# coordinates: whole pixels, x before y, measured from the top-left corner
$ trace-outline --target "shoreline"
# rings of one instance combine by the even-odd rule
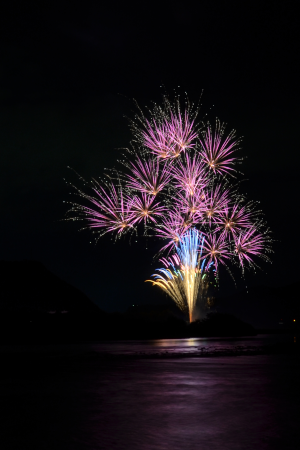
[[[46,350],[42,347],[34,349],[37,351],[25,351],[21,349],[12,351],[8,350],[0,352],[2,360],[6,359],[15,361],[24,360],[28,362],[35,363],[43,361],[61,361],[70,362],[82,359],[91,361],[93,360],[97,361],[142,359],[177,359],[186,358],[227,357],[269,355],[293,355],[300,356],[299,344],[295,342],[282,342],[257,346],[251,345],[240,345],[222,348],[211,345],[212,346],[198,347],[190,351],[187,349],[180,351],[171,349],[158,351],[158,350],[122,352],[101,351],[91,350],[82,350],[74,353],[73,349],[63,351]]]

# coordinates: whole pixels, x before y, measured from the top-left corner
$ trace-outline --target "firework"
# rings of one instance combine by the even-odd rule
[[[224,173],[230,173],[234,170],[232,166],[236,163],[237,158],[231,156],[238,148],[240,141],[236,136],[235,130],[231,131],[228,136],[224,137],[225,131],[225,124],[223,124],[217,119],[216,124],[215,131],[213,131],[209,123],[206,130],[201,133],[202,135],[199,139],[202,148],[201,153],[203,159],[211,170],[215,173],[223,174]]]
[[[216,269],[216,272],[218,272],[218,262],[226,266],[226,260],[229,260],[231,256],[229,245],[223,234],[219,235],[215,234],[209,234],[205,241],[203,249],[203,253],[204,257],[208,259],[208,264],[213,263]]]
[[[161,260],[165,267],[156,270],[159,272],[152,275],[155,280],[145,280],[161,287],[175,302],[181,310],[188,313],[190,322],[192,322],[194,310],[199,296],[199,291],[202,298],[205,296],[208,285],[208,277],[209,269],[213,262],[206,265],[205,260],[201,258],[204,238],[194,227],[180,237],[178,237],[178,243],[176,247],[176,254],[168,258],[162,258]]]
[[[229,205],[227,203],[225,207],[221,212],[217,218],[216,221],[217,224],[216,231],[221,231],[230,237],[231,234],[235,235],[240,232],[244,229],[248,229],[252,227],[252,223],[253,217],[251,209],[253,209],[252,204],[241,206],[240,203]]]
[[[225,189],[223,185],[219,184],[214,187],[211,187],[207,192],[205,199],[206,206],[205,211],[206,220],[207,220],[210,226],[218,221],[218,216],[225,214],[228,207],[230,193],[228,189]]]
[[[204,279],[208,274],[208,267],[214,267],[214,277],[218,282],[220,269],[223,265],[229,270],[230,263],[238,262],[243,274],[246,267],[255,268],[257,257],[269,261],[267,254],[271,251],[271,237],[254,202],[247,202],[235,186],[230,186],[230,175],[238,173],[235,167],[239,159],[236,155],[240,142],[234,130],[226,134],[224,125],[218,119],[214,128],[208,123],[197,123],[198,110],[187,101],[183,110],[178,99],[173,103],[165,97],[162,105],[155,105],[146,118],[140,108],[130,124],[133,135],[131,148],[121,161],[123,170],[114,170],[108,181],[92,181],[89,193],[74,187],[81,201],[71,203],[68,219],[73,220],[84,220],[89,228],[100,236],[106,233],[114,233],[117,238],[133,230],[138,234],[140,229],[144,227],[144,234],[163,240],[160,256],[166,251],[168,257],[161,258],[165,268],[159,269],[152,282],[166,291],[181,309],[188,310],[191,321],[199,289],[205,289]]]
[[[159,159],[149,159],[141,160],[137,155],[136,162],[129,161],[124,163],[127,168],[131,171],[132,175],[127,175],[127,188],[144,193],[150,194],[155,196],[156,195],[165,188],[169,181],[171,175],[168,169],[167,164],[161,164]]]
[[[187,195],[179,191],[174,198],[173,202],[174,202],[175,209],[180,210],[182,214],[186,216],[192,218],[193,222],[198,223],[202,222],[206,209],[205,197],[205,193],[200,190],[196,190],[194,195],[185,196]]]
[[[207,184],[207,177],[205,171],[205,166],[199,154],[193,157],[187,155],[179,160],[177,165],[171,166],[171,171],[173,178],[175,187],[184,191],[187,197],[193,196],[197,193],[201,192],[202,194]]]
[[[112,183],[105,183],[104,186],[100,185],[96,180],[92,180],[92,190],[94,191],[94,195],[89,195],[76,188],[76,190],[79,196],[86,201],[85,204],[72,203],[72,207],[68,213],[77,215],[77,220],[83,219],[88,222],[88,228],[94,230],[98,230],[98,234],[101,236],[109,232],[116,232],[119,234],[129,229],[135,221],[135,211],[133,211],[132,207],[134,200],[124,194],[122,188],[117,186]]]
[[[154,155],[164,159],[169,157],[172,151],[175,144],[170,135],[167,128],[166,124],[157,125],[154,120],[153,128],[147,120],[147,128],[145,132],[141,132],[144,139],[143,145],[148,148]]]
[[[138,223],[144,221],[145,225],[149,221],[157,224],[157,219],[159,216],[163,216],[165,208],[159,202],[155,202],[155,197],[142,193],[140,197],[135,195],[132,200],[130,199],[128,200],[132,213],[135,217],[132,223]]]
[[[256,265],[253,259],[254,256],[259,257],[269,262],[268,256],[264,252],[264,250],[270,251],[269,244],[269,239],[266,233],[264,235],[258,232],[255,226],[253,226],[248,229],[235,236],[235,252],[238,256],[239,260],[243,270],[246,261],[252,267],[256,266]]]
[[[161,249],[161,252],[168,249],[172,249],[179,241],[182,236],[185,232],[191,225],[191,223],[188,223],[185,219],[186,216],[183,216],[179,208],[172,211],[168,211],[168,214],[162,218],[162,222],[155,230],[155,235],[160,238],[167,240],[167,244]]]
[[[178,157],[181,152],[194,147],[195,144],[192,142],[196,139],[197,135],[193,128],[194,122],[189,117],[186,110],[183,119],[180,111],[176,116],[172,111],[170,115],[171,121],[166,123],[166,127],[168,135],[172,144],[169,154],[172,157]]]

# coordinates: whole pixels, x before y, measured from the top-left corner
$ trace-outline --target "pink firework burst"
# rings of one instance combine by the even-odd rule
[[[170,179],[170,175],[169,168],[167,163],[162,163],[157,159],[147,159],[143,160],[137,157],[135,163],[131,162],[125,165],[131,170],[132,175],[127,175],[127,186],[131,189],[135,190],[155,196],[167,185]]]
[[[207,259],[207,263],[208,267],[212,262],[214,265],[217,272],[218,270],[218,262],[226,266],[226,261],[231,259],[231,255],[227,241],[224,237],[224,235],[208,234],[206,237],[204,242],[202,255],[202,259]]]
[[[253,225],[252,220],[252,214],[250,209],[250,205],[246,205],[242,206],[238,203],[231,206],[227,204],[223,210],[216,219],[217,226],[215,231],[220,231],[230,236],[230,234],[236,234],[242,230],[242,229],[249,228]]]
[[[181,192],[177,192],[174,198],[174,202],[175,208],[182,211],[183,214],[191,217],[195,223],[202,221],[206,210],[205,194],[201,189],[195,191],[195,194],[193,195],[186,196],[186,194]]]
[[[171,167],[171,172],[173,176],[174,180],[174,186],[185,191],[186,196],[191,196],[195,195],[196,191],[203,191],[207,184],[207,176],[205,172],[205,166],[199,155],[196,155],[193,159],[187,154],[180,160],[178,160],[178,164]]]
[[[208,222],[211,226],[212,222],[217,222],[218,216],[223,215],[228,207],[229,197],[229,190],[224,188],[221,184],[219,184],[207,191],[206,196],[206,200],[205,198],[206,204],[205,215]]]
[[[203,159],[211,170],[215,173],[221,174],[226,173],[230,173],[234,170],[232,166],[236,163],[237,158],[231,156],[238,148],[240,140],[236,138],[235,130],[233,130],[226,136],[224,136],[225,130],[225,124],[221,124],[217,119],[214,133],[209,123],[206,131],[202,131],[202,137],[198,137],[201,145],[201,152]]]
[[[200,129],[201,123],[196,124],[198,110],[185,101],[185,109],[181,109],[179,96],[172,102],[165,98],[162,106],[155,104],[152,110],[148,110],[148,120],[140,108],[130,126],[134,136],[132,141],[133,149],[121,162],[126,169],[123,173],[115,170],[109,183],[92,182],[92,192],[90,196],[75,188],[82,201],[82,205],[73,202],[69,214],[77,217],[68,220],[87,219],[88,227],[102,235],[112,231],[118,236],[143,225],[147,231],[153,230],[153,235],[165,240],[161,250],[169,252],[178,248],[178,243],[188,230],[192,228],[206,237],[202,257],[208,259],[208,266],[213,264],[216,271],[236,256],[244,272],[244,266],[255,266],[255,258],[263,258],[269,260],[266,255],[270,250],[270,238],[254,202],[245,203],[244,196],[237,194],[237,184],[230,187],[228,174],[236,174],[235,165],[238,161],[235,153],[238,149],[240,141],[236,136],[235,131],[225,134],[225,125],[217,120],[214,130],[208,123],[206,129]]]
[[[173,246],[177,244],[182,236],[192,225],[192,221],[187,217],[182,215],[180,210],[175,209],[171,212],[169,211],[168,215],[163,217],[162,221],[158,228],[156,228],[155,236],[165,239],[169,241],[161,250],[161,251],[168,249],[170,251]]]
[[[194,147],[195,144],[193,142],[197,137],[197,133],[193,130],[194,121],[189,119],[187,111],[184,112],[184,120],[180,112],[176,115],[171,111],[171,117],[169,122],[166,122],[166,128],[171,141],[173,145],[170,150],[170,157],[178,157],[181,152]]]
[[[253,256],[259,257],[264,259],[268,261],[269,259],[264,252],[267,242],[266,237],[262,234],[258,232],[255,226],[254,226],[240,233],[239,235],[235,236],[235,252],[239,259],[240,263],[243,269],[246,260],[251,268],[255,266],[255,264],[253,260]]]
[[[132,201],[123,195],[122,189],[117,187],[111,183],[105,185],[106,189],[103,188],[97,181],[93,180],[93,189],[96,196],[91,196],[86,194],[80,193],[81,197],[88,201],[92,205],[89,206],[74,204],[71,210],[75,211],[88,220],[89,228],[94,229],[103,229],[103,232],[99,231],[99,234],[102,235],[108,232],[112,232],[116,231],[118,234],[128,230],[132,226],[135,216],[132,210]]]
[[[165,211],[165,207],[161,205],[157,202],[155,202],[155,197],[142,193],[140,198],[139,196],[134,196],[131,205],[131,209],[135,217],[132,223],[138,223],[142,221],[146,224],[147,221],[150,221],[156,224],[157,222],[157,218],[163,216]]]
[[[147,120],[146,122],[147,126],[146,131],[141,132],[144,139],[144,145],[155,155],[160,158],[167,159],[170,155],[170,153],[174,144],[171,138],[166,125],[164,124],[157,125],[154,120],[152,126]]]

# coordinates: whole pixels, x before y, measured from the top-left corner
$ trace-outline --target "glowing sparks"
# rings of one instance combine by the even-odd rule
[[[146,130],[141,132],[141,135],[143,139],[143,145],[149,149],[153,154],[160,158],[177,158],[182,151],[193,148],[195,144],[194,142],[197,137],[197,134],[194,129],[194,121],[190,119],[188,112],[186,110],[183,116],[179,109],[176,113],[170,109],[165,113],[160,110],[163,116],[163,117],[159,124],[157,120],[153,119],[152,123],[145,119],[145,126]]]
[[[231,256],[229,248],[228,243],[222,234],[218,236],[216,234],[212,234],[207,237],[204,243],[203,252],[204,257],[208,259],[208,264],[213,263],[218,272],[218,262],[226,266],[226,260],[229,260]]]
[[[92,181],[89,194],[73,186],[81,202],[72,202],[68,213],[69,220],[84,220],[89,228],[100,235],[111,232],[118,238],[127,232],[140,230],[144,225],[144,233],[163,240],[161,252],[176,253],[168,258],[161,259],[165,266],[152,281],[166,291],[181,309],[188,309],[191,320],[197,296],[204,276],[203,260],[207,263],[206,268],[213,266],[217,280],[220,267],[236,261],[244,272],[245,267],[255,267],[257,257],[269,261],[267,254],[271,251],[271,240],[269,232],[261,218],[261,213],[254,202],[246,202],[243,196],[237,193],[237,187],[229,184],[228,175],[237,174],[235,165],[239,160],[236,155],[240,142],[234,130],[225,135],[225,126],[218,119],[214,128],[208,123],[196,123],[198,111],[187,100],[183,109],[178,98],[172,103],[164,96],[164,102],[148,110],[148,118],[140,109],[130,124],[133,134],[132,147],[120,162],[123,170],[113,170],[108,182]]]
[[[131,205],[132,212],[135,217],[132,223],[137,223],[143,220],[145,224],[148,220],[156,223],[159,216],[163,216],[165,208],[155,201],[155,197],[143,193],[138,196],[134,196]]]
[[[156,156],[164,159],[169,157],[171,152],[173,151],[174,143],[169,134],[166,124],[157,125],[154,120],[152,127],[148,121],[145,122],[147,126],[146,131],[142,133],[144,140],[143,144]]]
[[[92,187],[95,195],[88,195],[77,189],[76,189],[81,198],[85,200],[88,205],[82,205],[77,203],[73,203],[69,213],[76,214],[78,219],[82,219],[87,220],[90,229],[97,230],[100,235],[102,235],[108,232],[116,232],[119,234],[131,227],[135,217],[132,207],[133,200],[124,195],[122,188],[118,187],[111,183],[107,183],[102,187],[97,181],[93,180]]]
[[[229,190],[224,188],[220,183],[218,185],[209,189],[205,197],[205,201],[206,205],[205,213],[207,220],[210,225],[218,221],[218,217],[224,214],[228,207],[229,197]]]
[[[132,174],[126,175],[127,181],[127,188],[140,192],[150,194],[155,196],[156,195],[163,190],[168,183],[170,179],[170,173],[166,164],[161,164],[158,159],[153,159],[151,158],[143,160],[137,156],[135,162],[129,161],[129,164],[127,161],[123,164],[129,169]]]
[[[252,204],[248,204],[243,206],[238,203],[230,205],[226,204],[225,208],[221,212],[216,220],[218,224],[215,231],[222,231],[226,234],[231,233],[234,235],[244,229],[250,228],[252,225],[253,218],[251,209],[253,209]]]
[[[165,290],[168,295],[172,298],[181,310],[188,313],[190,322],[192,322],[194,312],[200,289],[202,298],[205,296],[208,285],[208,271],[211,264],[205,265],[205,261],[201,260],[204,237],[194,227],[180,237],[178,235],[178,244],[176,247],[176,254],[168,258],[162,258],[161,260],[165,267],[156,270],[160,273],[152,274],[153,280],[145,280],[149,281]]]
[[[264,249],[269,250],[269,239],[267,235],[262,234],[257,231],[256,227],[252,226],[247,231],[242,231],[239,235],[235,237],[235,252],[239,259],[241,265],[243,268],[246,261],[252,267],[256,265],[253,259],[254,256],[259,257],[269,262],[268,256],[264,253]]]
[[[241,140],[236,138],[235,130],[233,130],[225,137],[225,124],[223,124],[218,120],[216,120],[215,130],[213,130],[210,124],[207,124],[206,130],[201,133],[202,135],[199,140],[202,148],[201,152],[203,159],[207,164],[209,168],[212,172],[221,174],[226,173],[230,173],[235,169],[232,167],[236,162],[238,158],[231,156],[238,148]]]
[[[187,155],[178,161],[177,165],[173,165],[171,168],[171,173],[173,177],[174,181],[174,186],[179,190],[183,190],[186,194],[186,196],[194,196],[196,193],[203,192],[207,184],[207,177],[205,172],[205,168],[204,164],[199,155],[197,155],[192,158],[188,155]]]
[[[167,132],[173,145],[171,146],[169,154],[173,157],[178,157],[181,152],[194,147],[194,142],[197,137],[197,133],[193,130],[194,121],[189,118],[187,111],[184,112],[184,119],[179,111],[177,114],[171,113],[171,118],[170,122],[166,124]]]

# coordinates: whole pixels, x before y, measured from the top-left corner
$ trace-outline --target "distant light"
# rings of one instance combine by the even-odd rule
[[[296,322],[296,319],[293,319],[293,322]]]

